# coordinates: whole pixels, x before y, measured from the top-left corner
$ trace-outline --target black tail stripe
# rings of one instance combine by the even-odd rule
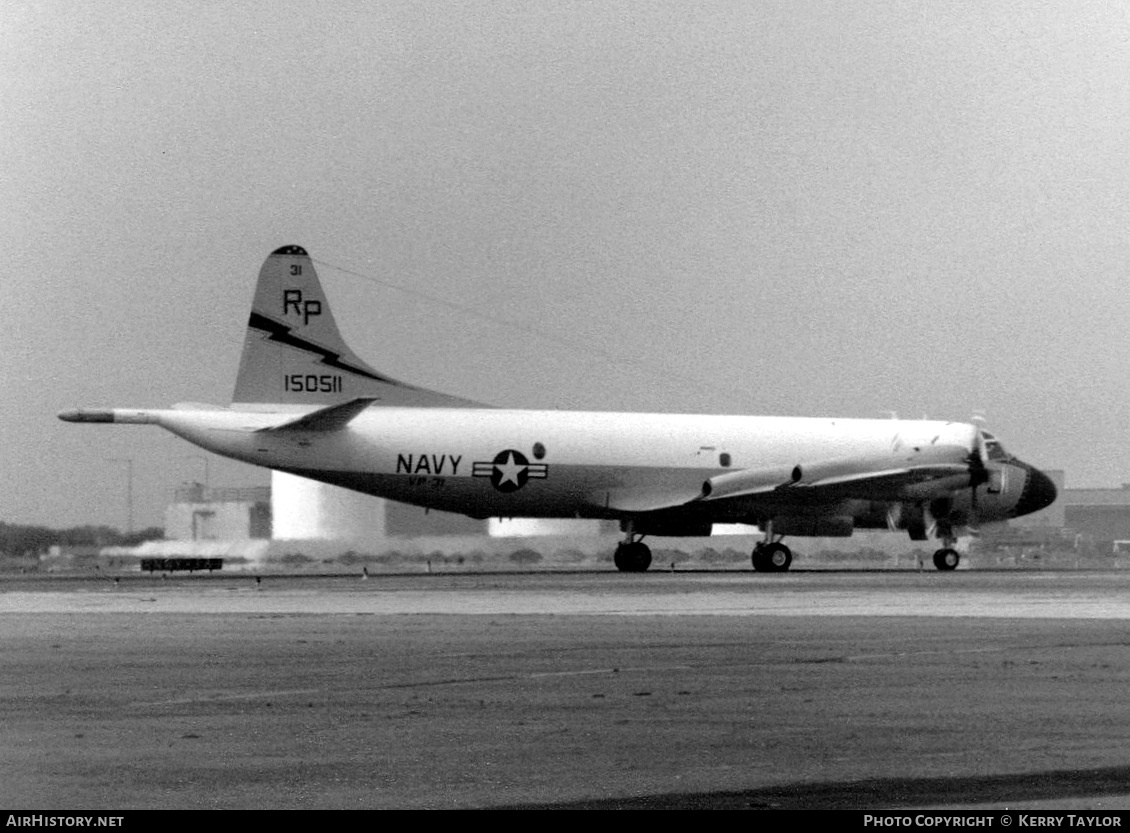
[[[252,311],[249,320],[249,327],[266,333],[271,340],[319,356],[321,363],[327,366],[397,387],[408,388],[413,387],[388,377],[382,376],[365,369],[351,365],[341,360],[340,354],[292,334],[292,328],[259,313]]]

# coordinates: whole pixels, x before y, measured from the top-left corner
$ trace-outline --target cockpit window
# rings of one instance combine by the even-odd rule
[[[992,434],[983,431],[982,436],[986,453],[989,460],[1004,461],[1011,459],[1011,455],[1007,453],[1001,444]]]

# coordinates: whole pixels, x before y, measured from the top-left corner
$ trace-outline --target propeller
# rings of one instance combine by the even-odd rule
[[[974,527],[979,520],[978,503],[978,487],[988,483],[990,479],[988,464],[988,457],[983,432],[978,428],[975,446],[967,457],[967,463],[969,467],[971,496],[970,501],[970,516],[968,526],[972,534],[977,534],[979,530]]]
[[[887,518],[889,529],[905,528],[911,531],[912,539],[917,540],[929,538],[950,539],[956,540],[956,527],[963,527],[972,537],[981,534],[978,525],[980,521],[978,489],[991,481],[989,449],[988,442],[994,442],[991,433],[986,441],[986,434],[980,426],[985,418],[976,414],[972,420],[977,424],[974,441],[964,461],[967,467],[970,495],[968,515],[960,509],[955,509],[953,494],[918,503],[913,511],[920,513],[916,522],[906,513],[912,510],[910,506],[896,505],[889,509]]]
[[[978,429],[974,446],[965,459],[969,475],[970,503],[969,516],[961,523],[955,524],[954,500],[949,496],[936,498],[923,507],[926,526],[930,537],[948,537],[954,534],[954,525],[964,526],[972,536],[979,534],[978,488],[988,482],[990,478],[986,445],[982,432]]]

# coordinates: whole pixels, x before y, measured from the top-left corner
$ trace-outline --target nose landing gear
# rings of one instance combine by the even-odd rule
[[[940,571],[952,571],[957,567],[960,561],[960,554],[955,548],[957,540],[952,524],[947,522],[943,525],[939,523],[938,536],[943,546],[934,553],[933,560],[935,567]]]

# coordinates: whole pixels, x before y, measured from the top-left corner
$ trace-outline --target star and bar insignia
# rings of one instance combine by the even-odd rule
[[[493,486],[499,491],[506,493],[515,491],[521,488],[531,479],[545,479],[548,475],[548,465],[543,463],[532,463],[519,451],[510,449],[499,452],[491,462],[473,462],[473,477],[489,477]]]

